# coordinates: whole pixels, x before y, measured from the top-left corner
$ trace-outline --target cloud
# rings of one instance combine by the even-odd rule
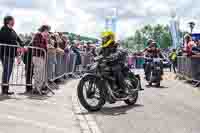
[[[120,0],[67,0],[0,0],[0,19],[2,20],[4,16],[8,14],[13,15],[16,19],[16,27],[15,27],[18,32],[26,32],[37,31],[38,27],[42,24],[46,23],[52,25],[53,30],[60,31],[65,31],[74,32],[80,34],[92,36],[98,36],[101,31],[103,30],[105,17],[113,14],[113,8],[117,9],[118,20],[117,27],[117,32],[119,37],[122,38],[126,36],[132,35],[135,30],[142,27],[146,24],[154,24],[158,23],[167,24],[169,23],[170,17],[173,11],[179,16],[182,30],[183,29],[189,30],[187,24],[192,18],[197,24],[199,19],[200,10],[198,6],[200,4],[200,0],[179,0],[181,1],[173,0]],[[200,27],[200,25],[196,24],[196,31],[198,31],[198,27]]]

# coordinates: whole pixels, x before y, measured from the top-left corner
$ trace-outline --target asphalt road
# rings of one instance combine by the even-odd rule
[[[92,113],[83,112],[78,114],[73,112],[72,103],[72,94],[76,89],[78,81],[68,82],[60,86],[60,90],[56,91],[56,95],[49,97],[35,97],[19,94],[25,90],[20,87],[12,87],[13,91],[17,92],[16,96],[8,97],[0,97],[0,133],[12,133],[19,132],[23,133],[27,132],[31,133],[35,132],[40,133],[63,133],[67,132],[74,133],[80,133],[81,131],[79,122],[76,117],[78,115],[88,115],[94,117],[98,126],[102,133],[200,133],[200,91],[190,85],[178,80],[174,80],[174,75],[170,73],[165,73],[164,80],[161,84],[162,88],[156,88],[155,87],[149,88],[145,87],[146,82],[143,79],[142,83],[145,91],[140,94],[137,104],[134,106],[128,106],[122,102],[119,102],[113,105],[106,104],[100,112]]]
[[[200,91],[194,88],[190,85],[178,80],[174,80],[174,75],[169,73],[165,75],[165,80],[161,83],[162,87],[158,88],[152,87],[153,88],[148,88],[144,86],[145,90],[145,91],[141,93],[138,101],[135,106],[128,106],[122,102],[117,103],[113,105],[107,104],[101,111],[92,114],[95,118],[99,127],[103,133],[200,133]],[[142,81],[145,86],[146,82]]]
[[[24,87],[11,87],[11,90],[15,92],[16,94],[12,96],[0,96],[0,133],[81,133],[80,125],[73,110],[72,99],[72,93],[75,89],[70,87],[74,86],[74,81],[70,81],[63,84],[61,84],[59,90],[55,90],[55,95],[46,96],[42,96],[26,95],[22,93],[25,91]]]

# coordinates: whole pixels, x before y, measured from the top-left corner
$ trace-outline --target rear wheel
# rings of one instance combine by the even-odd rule
[[[156,87],[160,87],[160,82],[158,82],[157,84],[156,82]]]
[[[131,98],[124,101],[127,105],[135,105],[136,101],[137,103],[138,95],[138,91],[134,93]]]
[[[138,90],[136,90],[140,88],[139,87],[140,82],[139,84],[140,80],[138,76],[137,78],[134,74],[131,73],[129,76],[129,80],[126,81],[132,81],[130,82],[131,84],[132,85],[128,86],[132,88],[131,92],[132,90],[134,92],[130,98],[124,101],[125,103],[129,105],[133,105],[137,102],[138,96]]]
[[[102,94],[104,94],[102,89],[98,86],[97,79],[95,77],[91,76],[87,76],[83,78],[82,79],[79,84],[78,87],[78,91],[77,89],[78,95],[78,97],[80,102],[83,107],[89,111],[99,111],[105,103],[104,95]]]

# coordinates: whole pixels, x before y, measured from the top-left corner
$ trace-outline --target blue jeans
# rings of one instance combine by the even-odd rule
[[[14,57],[10,57],[10,58],[6,56],[5,57],[1,57],[0,59],[2,63],[3,67],[2,80],[2,85],[3,83],[2,88],[2,92],[7,92],[9,88],[9,85],[8,85],[12,71],[14,62]]]

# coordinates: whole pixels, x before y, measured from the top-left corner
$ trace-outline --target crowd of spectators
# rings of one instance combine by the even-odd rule
[[[179,55],[183,55],[191,57],[191,56],[195,55],[199,55],[200,53],[200,40],[193,40],[191,35],[190,34],[186,34],[184,37],[184,42],[183,47],[181,47],[179,51],[181,54]]]
[[[44,78],[45,67],[43,67],[45,64],[44,53],[50,55],[51,62],[56,62],[56,55],[59,54],[63,55],[66,53],[73,52],[76,56],[76,66],[81,65],[83,61],[81,54],[84,53],[88,56],[97,56],[95,51],[96,47],[92,42],[84,42],[77,38],[76,40],[70,40],[67,35],[59,32],[51,32],[51,27],[48,25],[43,25],[37,30],[39,31],[35,33],[25,34],[18,34],[13,30],[15,19],[11,16],[6,16],[4,19],[4,25],[0,31],[0,43],[7,44],[15,46],[21,46],[20,50],[16,48],[11,49],[11,52],[9,46],[0,46],[1,53],[0,58],[3,68],[2,79],[2,93],[7,95],[11,95],[14,93],[9,91],[9,82],[13,67],[14,62],[18,52],[23,52],[23,61],[25,65],[26,81],[26,93],[32,92],[33,86],[38,90],[45,89],[44,85],[41,81],[45,80]],[[40,48],[46,52],[41,52],[41,50],[31,48],[31,47]],[[34,79],[34,84],[32,87],[32,79]],[[27,48],[23,46],[31,46]],[[87,64],[85,60],[85,64]],[[9,53],[8,51],[9,48]]]

